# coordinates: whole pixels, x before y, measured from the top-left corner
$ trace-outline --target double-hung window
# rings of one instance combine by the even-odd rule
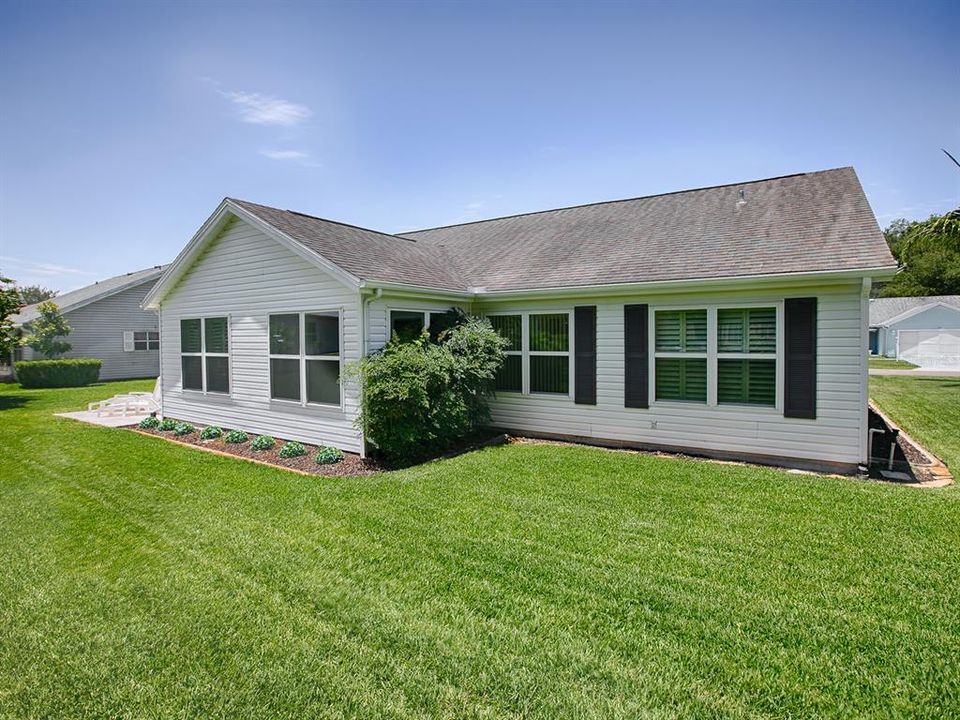
[[[215,393],[229,393],[229,358],[228,317],[208,317],[202,318],[181,319],[180,328],[182,385],[183,389]]]
[[[158,350],[160,341],[158,331],[133,331],[133,348],[135,351]]]
[[[492,325],[508,342],[505,361],[494,380],[494,388],[499,391],[570,396],[571,368],[570,352],[571,340],[570,336],[571,320],[569,312],[552,312],[548,313],[532,313],[498,314],[487,316]]]
[[[455,323],[455,314],[449,311],[390,310],[390,335],[392,339],[395,335],[400,342],[409,342],[419,338],[424,329],[428,330],[431,341],[438,343],[441,333],[452,328]]]
[[[776,404],[777,315],[775,307],[760,308],[720,308],[717,312],[717,403],[722,404],[729,403],[772,406]]]
[[[269,353],[271,398],[312,404],[340,406],[341,402],[340,375],[341,356],[340,349],[340,311],[312,312],[274,314],[269,316]]]
[[[657,400],[673,400],[705,403],[707,399],[707,311],[703,309],[685,310],[659,310],[655,312],[654,335],[655,359],[655,396]]]

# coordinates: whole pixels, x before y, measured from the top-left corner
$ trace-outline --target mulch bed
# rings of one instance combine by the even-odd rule
[[[276,455],[287,440],[275,437],[276,443],[272,449],[255,452],[249,445],[257,435],[249,433],[249,440],[244,443],[225,443],[222,437],[204,441],[200,437],[201,427],[197,427],[195,431],[186,436],[177,436],[171,431],[161,431],[157,429],[141,429],[133,426],[133,431],[144,434],[158,436],[181,444],[190,445],[234,456],[253,460],[275,466],[313,475],[328,476],[361,476],[382,472],[384,468],[371,459],[363,459],[358,454],[344,452],[344,460],[337,463],[321,465],[313,460],[319,447],[303,443],[307,455],[291,458],[281,458]]]

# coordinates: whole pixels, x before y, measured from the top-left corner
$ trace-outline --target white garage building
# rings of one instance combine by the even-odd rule
[[[908,361],[925,369],[944,370],[960,370],[960,295],[948,296],[884,298],[870,300],[870,314],[869,345],[870,353]]]

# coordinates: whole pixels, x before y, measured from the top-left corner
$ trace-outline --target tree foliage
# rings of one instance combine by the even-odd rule
[[[18,332],[10,317],[18,312],[22,305],[19,294],[11,279],[0,276],[0,361],[3,361],[18,344]]]
[[[24,339],[24,343],[45,357],[52,359],[56,358],[70,350],[72,346],[61,338],[66,336],[71,332],[71,328],[66,319],[60,314],[58,305],[51,301],[46,301],[38,306],[39,317],[25,324],[24,329],[27,333]]]
[[[40,285],[29,285],[18,288],[22,304],[25,305],[33,305],[53,298],[57,295],[57,291]]]
[[[493,329],[488,320],[460,315],[456,325],[440,335],[437,342],[432,342],[425,330],[419,338],[405,342],[395,337],[380,351],[352,366],[349,372],[362,383],[363,390],[361,413],[357,423],[385,457],[395,463],[406,463],[442,451],[490,423],[487,401],[495,374],[504,361],[507,342]]]
[[[878,288],[878,295],[887,297],[945,295],[960,294],[960,208],[942,215],[935,215],[924,221],[909,221],[902,219],[893,221],[884,232],[892,253],[902,268],[893,280]]]

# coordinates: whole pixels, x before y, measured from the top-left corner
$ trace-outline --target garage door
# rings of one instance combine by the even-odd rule
[[[925,369],[948,370],[960,370],[960,331],[955,330],[913,331],[901,330],[899,334],[899,358],[911,362]]]

